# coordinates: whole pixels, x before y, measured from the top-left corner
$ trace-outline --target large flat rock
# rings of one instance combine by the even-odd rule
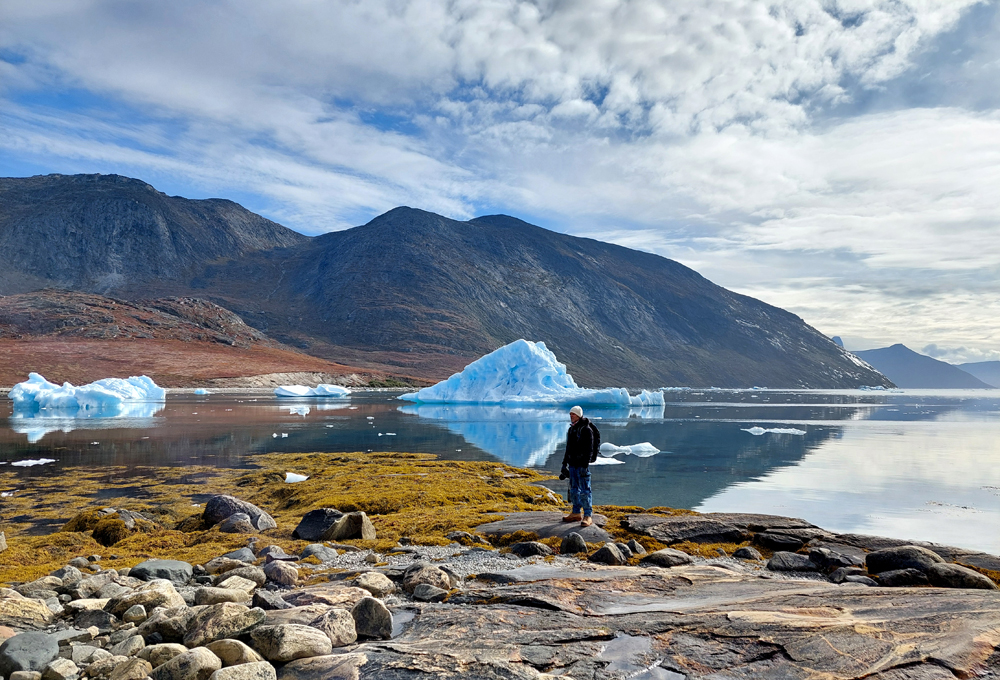
[[[579,522],[562,522],[563,513],[555,512],[530,511],[526,512],[506,513],[503,520],[478,526],[474,531],[482,535],[496,537],[520,531],[534,533],[540,538],[556,537],[563,538],[572,532],[579,533],[588,543],[602,543],[611,539],[609,534],[602,528],[607,522],[607,517],[599,514],[593,515],[594,524],[586,528],[581,527]]]

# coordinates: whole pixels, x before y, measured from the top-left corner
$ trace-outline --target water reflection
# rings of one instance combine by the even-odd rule
[[[76,410],[72,411],[56,410],[15,410],[9,420],[9,426],[14,432],[27,435],[27,442],[33,444],[38,442],[47,434],[53,432],[68,433],[78,429],[93,430],[100,430],[126,428],[148,428],[153,426],[153,417],[163,410],[165,406],[164,402],[125,402],[116,409],[116,413],[112,416],[100,411]]]

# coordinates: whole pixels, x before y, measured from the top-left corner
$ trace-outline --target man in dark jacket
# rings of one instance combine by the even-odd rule
[[[592,526],[592,507],[591,476],[589,467],[594,449],[594,436],[589,420],[583,417],[583,412],[581,406],[574,406],[570,412],[571,425],[568,431],[566,448],[562,464],[561,479],[568,477],[570,481],[569,499],[572,505],[572,512],[563,518],[564,522],[580,521],[582,527]]]

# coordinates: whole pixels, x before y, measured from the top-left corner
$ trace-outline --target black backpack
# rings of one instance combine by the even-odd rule
[[[588,422],[593,434],[593,448],[590,459],[590,463],[594,463],[598,457],[601,444],[601,436],[600,432],[592,420]]]

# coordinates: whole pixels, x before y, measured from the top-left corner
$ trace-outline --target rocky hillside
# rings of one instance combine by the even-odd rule
[[[898,387],[918,389],[985,389],[993,387],[958,367],[916,352],[901,344],[896,344],[889,347],[854,352],[854,354],[877,369],[892,380]]]

